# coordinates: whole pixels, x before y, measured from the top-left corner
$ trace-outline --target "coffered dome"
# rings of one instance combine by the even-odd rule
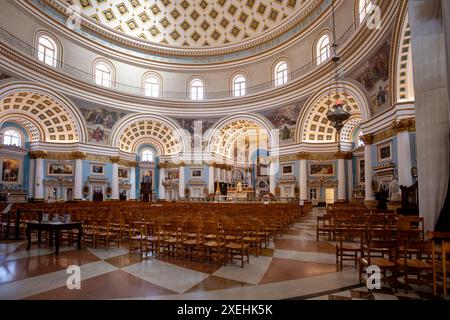
[[[307,0],[154,0],[65,0],[67,4],[80,6],[83,15],[101,24],[117,31],[152,43],[180,47],[210,47],[225,46],[256,38],[278,28],[286,21],[300,13]]]

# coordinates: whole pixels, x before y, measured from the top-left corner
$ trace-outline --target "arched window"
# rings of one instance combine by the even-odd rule
[[[21,147],[21,136],[18,131],[14,130],[11,129],[4,132],[3,139],[3,144],[6,145]]]
[[[193,100],[203,100],[204,98],[204,85],[202,80],[198,79],[193,79],[191,82],[190,88],[191,98]]]
[[[284,61],[282,61],[277,64],[275,68],[275,75],[274,73],[275,79],[275,86],[279,86],[284,84],[287,83],[288,79],[288,66],[286,62]]]
[[[56,42],[48,36],[44,35],[43,35],[38,38],[38,59],[48,65],[55,67],[57,66],[58,50],[58,48]]]
[[[317,61],[317,65],[319,65],[326,61],[330,56],[330,39],[328,35],[324,33],[324,35],[320,37],[317,43],[316,48]]]
[[[95,80],[96,84],[101,86],[108,87],[108,88],[112,87],[112,80],[113,82],[112,75],[112,71],[110,67],[106,63],[102,62],[98,62],[95,66]]]
[[[145,95],[149,97],[159,97],[160,95],[160,82],[158,78],[156,76],[150,75],[145,78],[144,85]]]
[[[154,154],[152,150],[150,149],[144,149],[142,152],[141,157],[141,161],[146,162],[154,162]]]
[[[372,5],[372,0],[357,0],[359,1],[358,4],[359,22],[362,23],[366,17],[370,12],[372,8],[373,4]]]
[[[244,75],[238,74],[240,75],[236,75],[233,79],[233,96],[237,97],[244,96],[246,93],[246,79]]]

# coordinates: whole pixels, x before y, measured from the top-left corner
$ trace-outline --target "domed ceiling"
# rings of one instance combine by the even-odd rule
[[[84,15],[112,29],[149,42],[179,47],[214,47],[230,45],[234,44],[263,35],[270,31],[274,30],[285,21],[299,13],[309,0],[64,0],[68,5],[78,5]]]

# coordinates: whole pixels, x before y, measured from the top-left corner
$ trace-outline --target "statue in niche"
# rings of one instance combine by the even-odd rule
[[[239,193],[243,191],[243,188],[241,180],[239,180],[237,184],[236,191]]]
[[[389,187],[389,201],[401,201],[400,188],[399,184],[396,178],[394,177],[392,181],[390,182]]]

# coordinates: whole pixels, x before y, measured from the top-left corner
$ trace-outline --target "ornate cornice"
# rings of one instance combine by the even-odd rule
[[[110,158],[110,162],[114,164],[116,163],[119,164],[121,160],[119,156],[111,156]]]
[[[279,158],[279,160],[281,163],[293,161],[297,160],[298,158],[296,154],[288,154],[286,155],[281,155]]]
[[[36,150],[38,151],[30,151],[29,153],[29,157],[32,159],[46,159],[48,156],[47,152],[43,151],[42,151]]]
[[[85,160],[96,162],[110,162],[110,157],[104,155],[94,154],[87,154]]]
[[[338,159],[342,159],[347,160],[352,159],[353,155],[352,152],[347,152],[339,151],[335,153],[335,158]]]
[[[134,168],[132,167],[136,168],[138,165],[139,164],[135,161],[129,161],[128,164],[128,166]]]
[[[366,134],[362,136],[361,135],[360,139],[365,145],[369,145],[373,144],[374,137],[373,134]]]
[[[76,151],[72,153],[72,159],[77,160],[82,160],[86,158],[86,154],[82,152]]]
[[[158,168],[163,169],[171,169],[178,168],[179,166],[178,164],[174,163],[159,163],[158,166]]]
[[[392,129],[397,133],[399,133],[405,131],[412,132],[416,131],[415,120],[414,118],[409,118],[411,119],[404,119],[397,121],[397,120],[392,123]]]
[[[322,161],[326,161],[340,159],[351,159],[353,155],[352,152],[345,152],[340,151],[336,152],[320,153],[305,152],[301,152],[296,155],[296,159],[301,160]]]
[[[300,160],[308,160],[310,156],[310,153],[306,152],[299,152],[297,155],[297,159]]]

